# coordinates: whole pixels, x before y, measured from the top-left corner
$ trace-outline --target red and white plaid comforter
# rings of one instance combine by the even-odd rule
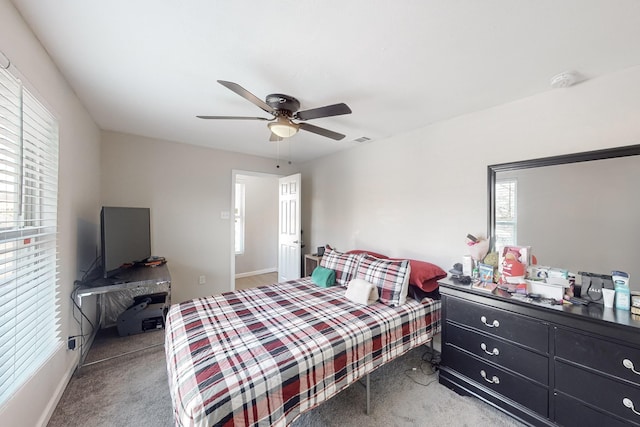
[[[380,303],[369,306],[357,305],[344,298],[345,287],[318,288],[307,277],[300,280],[191,300],[171,307],[167,316],[165,346],[169,382],[176,424],[181,426],[248,425],[288,425],[301,413],[316,406],[383,364],[430,340],[432,336],[440,331],[440,302],[426,299],[421,303],[410,298],[400,307],[389,307]]]

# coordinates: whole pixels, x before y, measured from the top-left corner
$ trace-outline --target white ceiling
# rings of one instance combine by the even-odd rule
[[[557,73],[576,69],[586,80],[640,64],[640,0],[415,0],[409,1],[367,0],[191,1],[128,0],[12,0],[100,127],[104,129],[270,157],[276,157],[276,145],[270,142],[266,121],[217,121],[196,119],[196,115],[270,116],[251,103],[215,82],[219,79],[236,82],[263,100],[268,93],[285,93],[299,98],[303,110],[345,101],[354,112],[350,115],[312,120],[312,124],[347,134],[340,143],[302,130],[281,147],[281,155],[301,162],[358,144],[352,140],[364,136],[377,140],[429,124],[550,90],[549,79]]]

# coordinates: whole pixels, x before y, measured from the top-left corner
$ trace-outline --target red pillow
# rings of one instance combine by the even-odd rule
[[[416,286],[426,292],[433,292],[438,286],[437,281],[447,276],[447,273],[442,269],[436,265],[428,262],[409,259],[411,269],[409,281],[410,285]]]
[[[367,254],[376,258],[381,259],[389,259],[389,257],[375,252],[364,250],[359,250],[355,249],[357,250],[351,250],[346,252],[346,254]]]

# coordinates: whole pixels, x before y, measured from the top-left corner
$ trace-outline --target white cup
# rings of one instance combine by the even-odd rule
[[[462,262],[463,268],[463,275],[467,276],[471,276],[472,275],[473,265],[473,260],[471,256],[472,255],[466,255],[464,256],[463,257],[463,264]]]
[[[614,303],[615,291],[616,290],[603,288],[602,291],[604,303],[604,307],[613,307]]]

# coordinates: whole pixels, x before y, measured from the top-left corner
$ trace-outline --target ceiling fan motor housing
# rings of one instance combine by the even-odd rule
[[[265,103],[277,110],[285,110],[292,114],[299,110],[300,106],[300,102],[295,98],[291,96],[283,94],[270,94],[266,96]]]

